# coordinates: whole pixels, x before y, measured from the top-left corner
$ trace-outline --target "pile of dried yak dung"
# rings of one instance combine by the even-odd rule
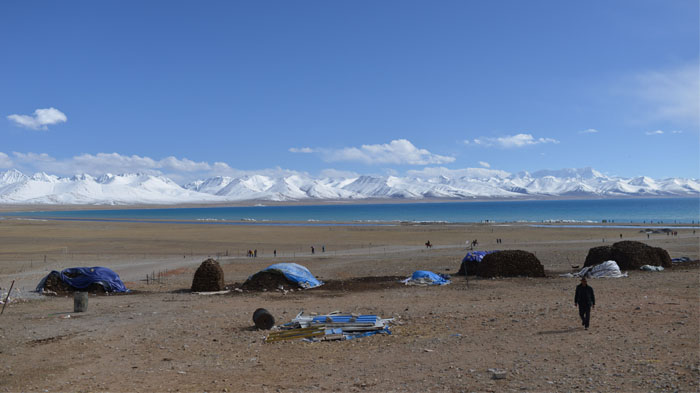
[[[545,277],[544,267],[540,262],[535,255],[529,252],[520,250],[508,250],[494,252],[486,255],[477,267],[476,275],[482,277],[514,277],[518,276],[539,277]]]
[[[46,278],[43,289],[44,292],[49,293],[54,292],[60,296],[71,294],[75,292],[106,293],[105,288],[101,284],[95,283],[90,284],[87,288],[82,289],[78,289],[74,287],[62,280],[60,274],[57,272],[51,272]]]
[[[218,262],[212,259],[204,260],[195,273],[191,289],[192,292],[205,292],[220,291],[224,290],[224,274]]]
[[[289,281],[282,273],[274,271],[260,271],[252,276],[247,280],[244,283],[241,287],[241,289],[252,291],[272,290],[283,289],[297,289],[299,288],[298,284]]]
[[[642,265],[662,266],[668,269],[672,264],[671,259],[667,251],[661,248],[649,246],[641,242],[633,241],[623,241],[612,244],[612,246],[605,246],[595,247],[590,249],[585,261],[584,266],[593,266],[609,260],[615,261],[621,270],[638,270]]]

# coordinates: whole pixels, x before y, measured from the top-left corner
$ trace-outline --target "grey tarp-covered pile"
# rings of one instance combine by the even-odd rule
[[[585,267],[580,271],[576,273],[569,273],[561,275],[563,277],[576,277],[599,278],[613,278],[628,277],[627,273],[622,273],[619,267],[615,261],[606,261],[602,263],[597,265]]]

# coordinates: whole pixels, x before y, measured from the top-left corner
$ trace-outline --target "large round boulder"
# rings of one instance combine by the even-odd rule
[[[638,270],[642,265],[662,266],[666,268],[671,267],[671,259],[667,251],[658,247],[651,247],[644,243],[636,241],[621,241],[609,246],[595,247],[590,249],[585,261],[584,266],[593,266],[609,260],[614,260],[622,270]]]
[[[225,288],[223,271],[217,261],[213,259],[208,259],[203,261],[195,273],[191,289],[192,292],[204,292],[221,291]]]
[[[485,256],[479,264],[477,268],[476,275],[482,277],[514,277],[518,276],[539,277],[545,277],[544,267],[533,253],[521,250],[506,250],[491,253]]]

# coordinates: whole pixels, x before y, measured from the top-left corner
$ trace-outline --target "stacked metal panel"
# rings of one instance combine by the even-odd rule
[[[280,326],[278,331],[271,332],[266,339],[266,342],[272,342],[295,339],[302,339],[311,341],[347,340],[381,333],[390,335],[389,324],[393,319],[383,319],[375,315],[365,315],[334,313],[323,315],[304,315],[302,311],[290,323]]]

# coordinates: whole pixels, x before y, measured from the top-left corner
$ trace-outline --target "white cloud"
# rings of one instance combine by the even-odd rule
[[[490,164],[487,162],[483,161],[479,161],[479,165],[480,165],[485,168],[490,168]]]
[[[506,171],[484,168],[474,168],[450,169],[443,167],[427,167],[420,170],[410,170],[406,172],[408,176],[423,177],[431,177],[444,176],[450,178],[457,178],[461,177],[478,179],[498,177],[499,178],[505,178],[511,175]]]
[[[522,134],[508,135],[501,137],[491,138],[493,137],[481,137],[473,140],[474,144],[486,146],[498,146],[504,148],[517,148],[541,144],[552,143],[556,144],[560,141],[550,138],[535,138],[530,134]]]
[[[657,130],[653,131],[648,131],[644,133],[647,135],[660,135],[664,134],[664,131],[660,130]]]
[[[672,134],[681,134],[684,132],[681,130],[676,130],[672,131]]]
[[[645,112],[651,115],[652,119],[668,120],[683,124],[691,124],[696,125],[700,124],[700,82],[699,63],[696,62],[682,66],[664,70],[647,72],[636,75],[630,92],[643,100],[651,108],[645,108]]]
[[[386,144],[363,145],[360,147],[349,147],[341,149],[322,149],[323,156],[325,160],[330,162],[341,161],[353,161],[371,164],[421,165],[440,164],[454,162],[456,158],[434,154],[425,149],[419,149],[406,139],[398,139]]]
[[[325,169],[320,172],[320,178],[352,178],[360,176],[358,173],[350,171],[345,171],[328,168],[330,169]]]
[[[52,107],[51,108],[41,109],[36,109],[33,116],[31,115],[24,115],[14,114],[7,116],[7,119],[22,127],[35,130],[48,130],[48,125],[52,125],[68,121],[67,120],[67,116],[59,110]]]
[[[289,148],[288,150],[293,153],[314,153],[315,151],[314,149],[307,147],[298,148],[292,147],[293,148]]]
[[[6,153],[0,152],[0,168],[9,168],[13,167],[13,162],[12,160]]]
[[[578,132],[581,134],[589,134],[598,133],[599,131],[595,129],[591,128],[581,131]]]

